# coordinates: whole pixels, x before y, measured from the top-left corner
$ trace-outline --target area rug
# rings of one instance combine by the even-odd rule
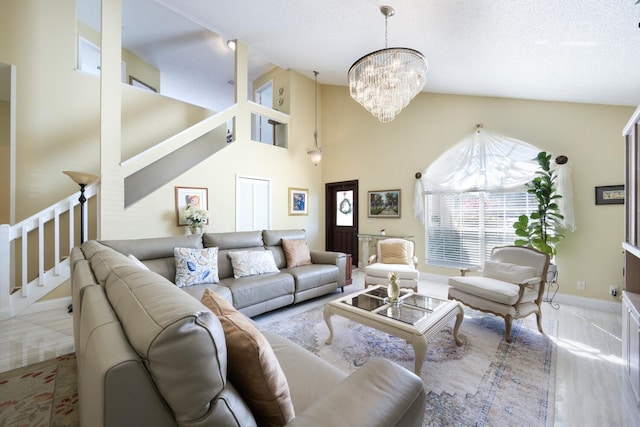
[[[547,322],[543,325],[546,335],[538,333],[534,315],[513,322],[511,345],[504,340],[504,321],[500,318],[473,310],[465,310],[465,318],[458,334],[464,344],[458,348],[452,336],[452,324],[429,340],[428,353],[421,372],[427,394],[427,403],[423,426],[552,426],[554,418],[555,374],[556,349],[549,336],[556,336],[557,323]],[[329,334],[320,307],[285,319],[267,323],[260,326],[288,338],[346,372],[352,372],[374,357],[387,358],[413,371],[414,367],[414,355],[412,347],[400,339],[338,316],[333,315],[334,341],[326,346],[325,341]]]
[[[0,373],[0,426],[20,426],[39,427],[58,426],[62,427],[78,425],[78,400],[76,374],[76,363],[75,354],[68,354],[53,359],[10,371]]]

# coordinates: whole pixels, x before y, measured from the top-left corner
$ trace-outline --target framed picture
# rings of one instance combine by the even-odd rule
[[[601,186],[595,187],[595,197],[596,205],[611,204],[624,204],[624,185],[615,185],[611,186]]]
[[[149,85],[141,81],[130,75],[129,78],[129,84],[134,87],[140,88],[149,91],[158,93],[157,92],[157,90]]]
[[[401,190],[368,191],[368,217],[375,218],[401,218]]]
[[[288,203],[289,205],[289,215],[308,215],[308,189],[295,188],[289,187],[288,191],[289,191]]]
[[[176,206],[177,226],[186,226],[190,224],[183,218],[182,214],[187,206],[207,210],[208,212],[208,188],[192,187],[179,187],[175,186],[175,200]]]

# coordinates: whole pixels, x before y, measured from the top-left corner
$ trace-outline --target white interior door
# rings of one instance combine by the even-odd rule
[[[236,176],[236,231],[248,231],[270,229],[270,180],[261,178]]]

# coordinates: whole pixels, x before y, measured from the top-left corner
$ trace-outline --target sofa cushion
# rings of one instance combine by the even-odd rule
[[[274,260],[273,255],[270,251],[266,251],[232,251],[228,253],[233,267],[234,277],[235,279],[247,276],[258,275],[268,273],[274,273],[279,272]]]
[[[296,285],[296,292],[299,292],[320,287],[327,284],[338,282],[339,274],[339,269],[336,265],[322,264],[312,264],[308,265],[302,266],[281,270],[290,274],[294,277]]]
[[[227,366],[227,352],[224,331],[218,319],[198,301],[155,273],[131,265],[115,267],[108,277],[105,286],[107,296],[130,343],[145,365],[158,390],[173,412],[178,425],[204,425],[204,420],[215,416],[220,417],[221,411],[227,413],[234,411],[225,399],[218,399],[226,386]]]
[[[272,348],[266,339],[247,317],[235,310],[233,306],[210,290],[205,289],[201,302],[210,309],[219,319],[225,332],[229,360],[228,371],[229,379],[239,391],[250,407],[259,425],[270,426],[283,426],[294,418],[294,409],[287,381],[285,376]]]
[[[202,240],[205,247],[217,247],[221,250],[228,249],[237,249],[261,247],[263,246],[262,231],[250,231],[248,232],[236,232],[214,233],[206,233],[202,234]]]
[[[285,296],[294,294],[295,285],[293,276],[287,273],[279,272],[253,276],[242,277],[238,279],[232,278],[226,278],[221,280],[222,284],[230,289],[232,293],[234,307],[240,309],[260,303],[276,299]],[[293,302],[293,297],[290,301]]]
[[[105,250],[95,251],[90,258],[91,269],[93,270],[95,277],[99,284],[104,285],[108,276],[114,267],[121,266],[134,266],[133,262],[125,255],[123,254],[103,246]]]
[[[200,235],[186,235],[184,236],[160,237],[155,238],[112,240],[103,240],[101,243],[123,254],[132,254],[143,261],[162,258],[173,257],[175,247],[185,247],[197,249],[203,247],[202,238]]]
[[[282,244],[286,258],[287,264],[287,268],[290,268],[307,265],[311,265],[311,255],[306,240],[302,239],[288,240],[290,239],[283,239]]]
[[[217,270],[218,266],[218,249],[214,247],[212,248],[195,249],[187,248],[175,248],[174,253],[176,268],[176,274],[175,283],[178,287],[182,287],[210,283],[218,283],[219,281]]]
[[[482,275],[484,277],[489,277],[498,280],[502,280],[507,282],[516,284],[525,283],[530,283],[531,279],[535,279],[539,282],[539,277],[536,278],[537,274],[535,268],[531,266],[510,264],[512,263],[506,263],[486,260]]]
[[[381,253],[380,258],[381,263],[386,264],[410,264],[409,256],[407,249],[407,242],[395,242],[393,243],[381,243],[380,246]]]

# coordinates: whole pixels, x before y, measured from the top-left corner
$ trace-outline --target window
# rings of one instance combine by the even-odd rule
[[[456,266],[482,266],[494,247],[513,244],[515,237],[513,224],[521,214],[530,214],[537,205],[535,196],[524,191],[516,192],[475,192],[432,194],[426,196],[425,219],[426,263],[433,265]]]

